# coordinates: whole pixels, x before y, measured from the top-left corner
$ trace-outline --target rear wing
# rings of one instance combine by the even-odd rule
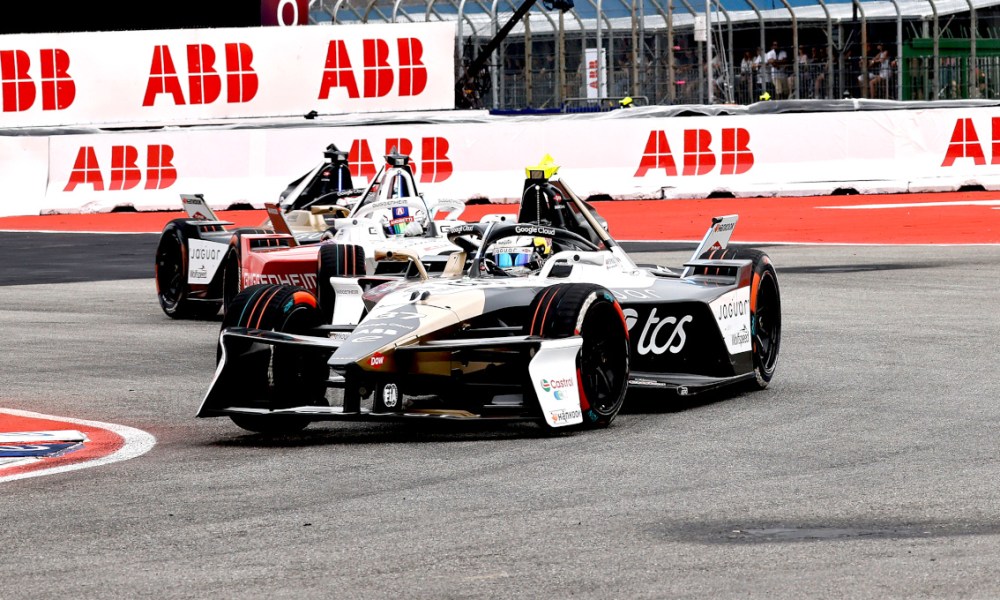
[[[719,217],[713,217],[711,225],[702,241],[695,250],[689,262],[697,261],[704,252],[708,250],[714,250],[719,251],[723,250],[727,247],[733,231],[738,220],[738,215],[728,215]],[[688,266],[683,270],[682,277],[687,277],[693,274],[694,267]]]
[[[277,204],[271,203],[266,203],[265,207],[272,227],[276,233],[289,235],[291,239],[291,246],[297,246],[298,243],[290,227],[284,217],[283,211]]]
[[[203,194],[180,194],[183,206],[189,217],[193,220],[223,223],[208,205],[204,198]]]

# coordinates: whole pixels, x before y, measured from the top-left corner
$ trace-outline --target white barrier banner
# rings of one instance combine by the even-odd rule
[[[0,36],[0,128],[72,125],[159,122],[194,122],[200,120],[304,115],[314,110],[321,114],[454,109],[454,22],[403,24],[338,25],[334,27],[276,27],[14,35]]]
[[[49,138],[21,136],[10,137],[0,136],[0,216],[40,214],[46,210],[46,183],[49,167],[48,158]]]
[[[526,168],[551,153],[571,187],[580,195],[619,198],[664,198],[705,197],[723,191],[737,196],[818,195],[850,188],[862,193],[955,190],[964,185],[1000,188],[1000,108],[939,109],[680,118],[619,118],[629,110],[585,119],[492,120],[486,123],[418,124],[230,130],[181,130],[115,134],[63,135],[50,138],[47,194],[43,202],[48,212],[105,211],[120,205],[146,209],[178,209],[180,193],[203,193],[213,208],[244,201],[258,207],[277,198],[289,182],[317,164],[329,143],[349,151],[355,185],[368,181],[393,147],[410,156],[420,190],[440,198],[517,201]]]

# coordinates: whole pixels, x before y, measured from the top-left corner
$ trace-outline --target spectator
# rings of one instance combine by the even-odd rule
[[[749,104],[753,97],[753,93],[755,82],[756,68],[754,62],[754,58],[749,50],[744,51],[740,65],[739,86],[739,97],[738,101],[742,104]]]
[[[811,62],[810,67],[814,75],[813,84],[813,98],[818,99],[826,98],[826,80],[829,64],[829,59],[825,47],[818,48],[814,47],[812,51],[813,56]]]
[[[807,90],[812,84],[812,80],[809,68],[809,59],[804,46],[799,46],[797,58],[799,69],[799,75],[801,82],[796,81],[794,71],[791,71],[788,78],[789,84],[789,93],[796,98],[801,98],[803,90]]]
[[[765,53],[761,47],[757,47],[755,53],[753,60],[753,69],[755,74],[756,94],[762,94],[769,91],[770,76],[769,69],[766,64]]]
[[[869,79],[868,84],[869,98],[876,98],[881,96],[878,93],[881,84],[884,82],[886,90],[888,93],[888,80],[890,79],[892,70],[891,59],[888,50],[884,48],[883,44],[876,44],[876,54],[869,61]],[[858,78],[861,81],[863,75]],[[881,97],[887,97],[887,94]]]
[[[774,92],[773,97],[777,100],[788,98],[788,82],[786,68],[788,61],[787,52],[780,48],[777,41],[773,41],[771,49],[766,55],[767,61],[770,71]]]

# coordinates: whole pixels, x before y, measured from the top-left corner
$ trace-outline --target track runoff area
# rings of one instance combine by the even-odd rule
[[[702,237],[709,217],[738,213],[740,220],[732,242],[762,244],[921,245],[1000,245],[1000,194],[989,192],[955,192],[947,193],[717,199],[606,201],[594,203],[618,240],[634,242],[696,242]],[[139,456],[154,446],[155,439],[147,433],[125,426],[0,408],[0,482],[102,465]],[[183,215],[178,211],[0,217],[0,231],[135,233],[158,233],[169,220]],[[263,210],[220,211],[220,217],[239,226],[258,226],[267,218]],[[517,205],[471,205],[462,216],[472,222],[489,213],[516,213]]]
[[[909,244],[932,245],[961,245],[1000,244],[1000,192],[957,192],[830,196],[660,200],[598,201],[593,204],[608,221],[612,234],[620,241],[653,242],[698,241],[703,236],[708,219],[716,215],[739,214],[739,223],[733,238],[734,243],[881,245]],[[159,233],[169,220],[184,215],[179,211],[75,214],[0,217],[0,231],[65,231],[82,232]],[[219,216],[239,226],[258,226],[267,218],[263,210],[219,211]],[[516,213],[516,205],[468,205],[461,218],[474,222],[487,213]]]

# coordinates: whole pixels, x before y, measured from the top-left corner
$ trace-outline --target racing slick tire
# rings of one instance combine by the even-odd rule
[[[191,290],[188,280],[188,235],[183,224],[173,221],[165,226],[160,238],[155,255],[155,280],[158,300],[162,310],[168,316],[175,319],[198,318],[210,318],[218,313],[221,304],[214,302],[190,299]]]
[[[254,388],[264,390],[268,408],[286,408],[294,406],[319,406],[328,404],[325,397],[328,372],[326,357],[291,347],[277,346],[248,359],[243,371],[246,377],[257,378],[252,384]],[[223,319],[222,329],[230,327],[245,327],[287,333],[305,333],[321,324],[321,316],[315,296],[304,288],[284,285],[258,284],[246,288],[237,294]],[[253,432],[273,435],[291,433],[304,429],[312,421],[307,417],[296,415],[243,415],[229,415],[237,426]],[[221,345],[217,352],[221,360]]]
[[[749,389],[765,389],[773,377],[776,367],[781,338],[781,310],[780,291],[774,266],[766,253],[758,249],[729,247],[720,252],[710,250],[700,255],[701,259],[751,260],[753,267],[750,296],[752,356],[754,372],[754,379],[749,382]]]
[[[319,249],[318,256],[318,264],[317,297],[324,320],[327,324],[332,323],[335,301],[335,293],[329,282],[330,277],[353,277],[365,274],[365,252],[362,246],[350,244],[322,244]]]
[[[600,285],[587,283],[565,283],[547,287],[536,295],[529,306],[527,329],[528,334],[553,339],[582,335],[583,343],[578,359],[577,376],[580,383],[583,422],[579,428],[600,428],[609,426],[620,410],[627,392],[629,371],[629,344],[626,320],[618,303],[610,292]]]

